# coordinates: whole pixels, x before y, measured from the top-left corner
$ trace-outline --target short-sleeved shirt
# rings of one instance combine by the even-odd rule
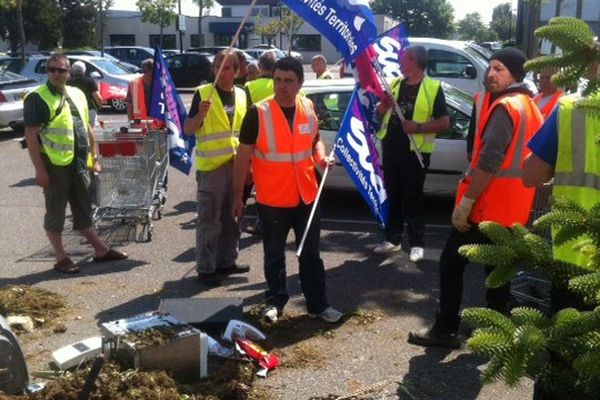
[[[553,167],[555,167],[558,153],[558,107],[555,107],[542,126],[538,131],[531,139],[528,144],[529,149],[537,156]]]
[[[87,101],[89,110],[97,110],[98,106],[92,96],[92,93],[98,92],[98,85],[96,81],[92,78],[84,75],[72,77],[67,83],[68,85],[73,86],[78,88],[85,94]]]
[[[393,112],[389,121],[387,133],[382,142],[383,149],[395,152],[399,151],[410,151],[410,142],[402,127],[400,120],[397,115]],[[406,120],[412,120],[414,112],[415,105],[421,82],[414,85],[408,85],[404,79],[401,84],[398,97],[396,100]],[[440,87],[434,101],[432,113],[432,118],[437,119],[448,115],[444,92],[442,88]]]
[[[77,108],[70,98],[66,97],[64,102],[68,102],[70,108],[74,126],[74,142],[75,156],[70,167],[79,172],[83,172],[87,171],[87,159],[89,151],[89,147],[87,135],[87,129]],[[50,111],[47,104],[38,93],[33,92],[28,94],[24,101],[24,122],[25,126],[45,127],[50,121]],[[56,95],[60,92],[48,81],[47,86],[52,94]],[[60,110],[55,110],[56,116]]]

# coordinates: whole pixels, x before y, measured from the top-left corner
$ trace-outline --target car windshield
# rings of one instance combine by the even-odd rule
[[[469,43],[465,49],[468,53],[477,58],[480,63],[481,61],[486,68],[492,55],[492,52],[478,45],[473,43]]]
[[[93,64],[100,69],[111,75],[127,75],[131,73],[119,65],[115,62],[111,60],[103,59],[94,59]]]
[[[0,68],[0,82],[6,82],[21,81],[25,81],[29,79],[21,75],[11,72],[11,71]]]

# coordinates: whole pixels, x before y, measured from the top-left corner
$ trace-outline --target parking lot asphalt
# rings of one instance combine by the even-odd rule
[[[331,330],[323,323],[307,324],[298,276],[298,265],[294,254],[293,235],[289,237],[287,257],[291,300],[286,312],[292,325],[295,321],[307,331],[278,349],[284,356],[282,366],[257,383],[270,393],[273,399],[300,400],[355,395],[361,399],[531,399],[532,383],[526,379],[514,389],[500,383],[483,387],[479,381],[479,371],[485,362],[464,350],[423,349],[406,343],[407,331],[427,327],[432,321],[435,312],[438,289],[437,261],[448,231],[452,199],[428,198],[427,202],[426,259],[416,264],[410,262],[404,250],[388,258],[373,255],[371,249],[381,239],[366,207],[356,193],[325,191],[322,204],[323,210],[321,249],[327,272],[328,296],[331,304],[347,314],[374,316],[364,325],[352,316]],[[69,307],[63,321],[68,330],[62,334],[39,332],[22,336],[20,340],[31,370],[46,369],[52,352],[65,345],[98,334],[100,323],[156,309],[161,298],[242,297],[245,310],[261,302],[265,287],[262,271],[262,248],[259,240],[244,233],[240,243],[240,262],[252,266],[249,275],[228,278],[223,287],[209,290],[196,282],[194,270],[195,244],[195,179],[170,168],[168,195],[162,219],[155,222],[155,233],[151,242],[135,242],[135,229],[122,225],[104,227],[101,232],[108,243],[130,253],[128,260],[107,264],[91,262],[92,249],[68,228],[65,232],[66,249],[81,266],[82,274],[65,275],[52,271],[53,257],[42,227],[44,209],[41,189],[35,186],[33,171],[27,152],[19,148],[12,133],[3,130],[0,134],[0,214],[3,233],[0,237],[0,256],[3,262],[0,286],[15,284],[34,285],[60,293],[66,297]],[[465,305],[483,305],[483,274],[480,267],[467,268],[465,280]],[[309,363],[301,367],[285,364],[300,350],[310,345],[314,356],[321,355],[320,363]],[[121,116],[104,113],[103,118],[125,119]],[[250,205],[248,215],[254,215]]]

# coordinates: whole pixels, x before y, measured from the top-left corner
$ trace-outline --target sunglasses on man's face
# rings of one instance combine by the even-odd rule
[[[47,72],[51,73],[55,73],[64,74],[69,71],[68,70],[68,69],[56,67],[52,67],[50,66],[48,67],[47,68]]]

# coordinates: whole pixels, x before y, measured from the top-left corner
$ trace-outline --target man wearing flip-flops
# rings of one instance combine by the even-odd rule
[[[55,253],[56,259],[55,270],[64,273],[76,273],[80,271],[79,266],[68,257],[63,246],[62,239],[67,201],[70,205],[73,219],[73,229],[80,231],[94,249],[94,262],[103,262],[127,259],[127,254],[109,248],[99,237],[96,230],[92,227],[90,181],[89,168],[100,172],[100,166],[95,156],[94,137],[89,122],[89,113],[85,96],[79,89],[65,85],[69,77],[70,62],[64,54],[55,53],[47,61],[48,81],[26,96],[24,103],[25,136],[30,157],[35,168],[36,184],[43,188],[46,210],[44,221],[44,228]]]

